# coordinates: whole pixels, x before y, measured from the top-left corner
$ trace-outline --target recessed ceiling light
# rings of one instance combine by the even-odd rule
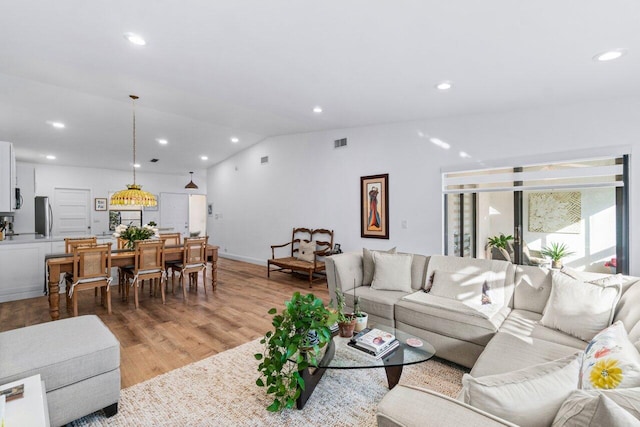
[[[136,163],[132,166],[134,166],[134,168],[139,168],[142,166],[138,163]]]
[[[593,57],[593,60],[603,62],[609,61],[617,59],[621,57],[627,53],[627,49],[614,49],[614,50],[603,52],[598,54]]]
[[[444,91],[448,90],[452,88],[452,83],[449,81],[445,81],[441,82],[435,86],[438,90],[443,91]]]
[[[439,147],[445,149],[449,149],[451,145],[437,138],[430,138],[429,140],[435,145]]]
[[[232,137],[231,140],[232,143],[238,143],[239,141],[240,140],[236,137]]]
[[[46,122],[55,128],[60,129],[61,129],[65,128],[65,124],[61,122],[49,121]]]
[[[313,112],[316,113],[322,113],[323,109],[319,106],[315,106],[313,109]]]
[[[156,140],[159,144],[164,145],[168,144],[168,141],[166,139],[162,139],[158,138]]]
[[[135,34],[136,33],[126,32],[128,33],[124,33],[124,37],[130,42],[133,44],[137,45],[142,46],[146,45],[146,41],[139,35]]]
[[[56,158],[56,156],[52,155],[46,155],[46,159],[51,160],[55,160]]]
[[[459,154],[460,157],[463,158],[469,158],[472,156],[467,153],[463,151],[460,151]]]
[[[204,155],[200,156],[201,160],[208,160],[208,156]]]

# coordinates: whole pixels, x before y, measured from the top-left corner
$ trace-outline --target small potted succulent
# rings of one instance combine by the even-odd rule
[[[562,258],[573,254],[576,252],[569,251],[567,246],[563,243],[551,242],[549,246],[542,247],[541,254],[552,259],[552,268],[562,268]]]

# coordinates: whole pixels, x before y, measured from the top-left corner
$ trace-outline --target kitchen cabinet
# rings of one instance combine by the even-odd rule
[[[47,241],[46,242],[6,244],[0,245],[0,302],[43,296],[45,280],[45,255],[49,254],[51,250],[51,242]]]
[[[0,141],[0,211],[5,213],[14,212],[16,204],[15,201],[16,174],[15,156],[12,143]]]

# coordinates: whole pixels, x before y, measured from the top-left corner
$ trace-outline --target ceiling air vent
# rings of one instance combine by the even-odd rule
[[[269,162],[269,157],[267,156],[263,156],[265,157],[261,157],[261,164],[265,164]]]
[[[155,158],[154,158],[150,160],[151,163],[155,163],[159,161],[159,159]]]
[[[347,145],[347,140],[346,138],[342,138],[334,141],[334,148],[339,148],[348,146]]]

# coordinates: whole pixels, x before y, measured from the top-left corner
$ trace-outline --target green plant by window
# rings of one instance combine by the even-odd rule
[[[502,234],[488,238],[488,245],[491,247],[506,249],[509,241],[514,239],[512,235],[507,235],[506,237],[504,234]]]
[[[337,314],[332,312],[325,307],[323,301],[312,294],[302,295],[297,291],[289,301],[285,301],[285,307],[279,315],[274,307],[268,313],[273,315],[272,324],[275,330],[267,332],[260,342],[264,347],[264,351],[253,356],[260,361],[258,368],[261,376],[256,380],[256,384],[261,387],[266,387],[267,395],[273,395],[274,400],[266,409],[273,412],[293,407],[305,385],[299,371],[318,364],[317,358],[320,354],[320,350],[331,340],[331,332],[329,326],[336,322]]]
[[[541,254],[550,258],[554,261],[558,261],[567,256],[574,254],[576,252],[569,251],[567,246],[564,243],[552,242],[547,246],[543,247],[541,250]]]

